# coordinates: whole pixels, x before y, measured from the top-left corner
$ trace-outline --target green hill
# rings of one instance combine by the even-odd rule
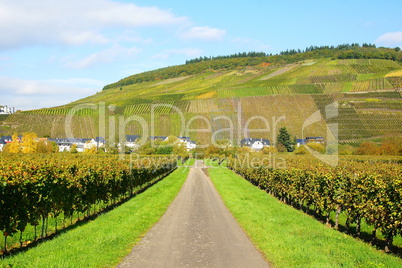
[[[247,53],[211,58],[202,58],[191,60],[182,65],[169,67],[128,77],[107,86],[95,95],[58,107],[26,111],[3,118],[3,133],[34,131],[41,135],[47,135],[53,137],[86,137],[105,136],[117,140],[124,134],[135,134],[148,136],[173,135],[189,136],[202,144],[209,144],[212,139],[231,139],[237,141],[248,135],[252,137],[273,139],[276,135],[276,130],[283,126],[287,127],[292,135],[300,138],[306,136],[336,136],[341,140],[364,139],[402,132],[402,100],[401,96],[402,80],[402,52],[397,49],[377,48],[371,45],[360,46],[354,44],[335,47],[311,47],[302,52],[293,50],[283,52],[277,55],[267,55],[263,53]],[[337,108],[336,115],[327,119],[326,106],[336,101]],[[323,118],[315,123],[307,124],[316,110],[321,112]],[[327,132],[326,123],[337,123],[338,133]],[[68,113],[75,114],[69,119]]]

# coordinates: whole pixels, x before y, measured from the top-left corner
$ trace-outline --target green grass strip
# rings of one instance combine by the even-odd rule
[[[398,258],[384,253],[361,241],[327,227],[313,218],[291,207],[284,204],[231,171],[225,168],[210,168],[208,173],[226,205],[253,242],[274,267],[402,267],[402,260]]]
[[[50,241],[45,242],[34,248],[9,258],[0,259],[0,267],[112,267],[117,265],[131,250],[134,245],[139,242],[142,236],[159,220],[178,193],[182,186],[188,174],[189,168],[181,167],[172,173],[164,179],[137,196],[108,213],[102,215],[94,220],[62,234]]]

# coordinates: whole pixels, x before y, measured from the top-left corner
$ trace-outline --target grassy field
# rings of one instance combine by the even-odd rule
[[[256,187],[226,168],[210,168],[209,173],[212,180],[225,203],[234,216],[256,246],[275,267],[402,267],[402,259],[383,253],[364,243],[345,234],[340,233],[327,227],[311,217],[280,202],[276,199]]]
[[[0,259],[0,267],[104,267],[113,267],[118,263],[130,252],[132,248],[141,238],[161,217],[178,193],[187,176],[189,169],[184,167],[180,167],[173,173],[144,192],[140,194],[108,213],[101,215],[93,221],[83,223],[70,230],[59,235],[52,240],[43,243],[25,252],[20,253],[11,257]]]

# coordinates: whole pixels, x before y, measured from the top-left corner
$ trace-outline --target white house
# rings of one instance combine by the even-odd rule
[[[123,143],[119,142],[118,145],[119,150],[123,150],[121,149],[125,146],[129,147],[133,151],[137,150],[139,147],[138,141],[140,137],[140,135],[126,135],[125,137],[125,141]]]
[[[129,147],[133,150],[137,150],[139,148],[138,141],[140,139],[140,135],[126,135],[126,141],[125,145],[128,147]]]
[[[72,143],[68,140],[70,139],[55,138],[57,139],[49,138],[48,141],[53,142],[54,142],[58,145],[59,151],[60,152],[66,152],[70,151],[70,150]]]
[[[269,146],[270,146],[270,142],[269,140],[260,138],[261,139],[251,138],[246,138],[242,140],[241,141],[241,146],[244,147],[248,147],[252,149],[252,150],[259,151],[263,149],[264,147]]]
[[[49,141],[54,142],[58,145],[59,149],[59,153],[60,152],[70,151],[71,147],[74,144],[78,146],[76,148],[78,152],[83,152],[87,149],[96,148],[98,148],[105,145],[106,143],[105,139],[101,137],[97,137],[94,139],[72,138],[61,138],[51,139],[53,138],[48,139]]]
[[[13,113],[13,109],[10,107],[4,106],[0,106],[0,114],[11,114]]]
[[[106,145],[106,141],[105,138],[101,137],[97,137],[96,136],[95,141],[97,144],[97,148],[99,148]]]
[[[3,151],[3,148],[6,144],[5,140],[1,138],[0,139],[0,151]]]
[[[196,143],[195,141],[191,141],[190,137],[178,137],[179,141],[180,142],[184,144],[185,144],[187,151],[189,151],[196,148]]]

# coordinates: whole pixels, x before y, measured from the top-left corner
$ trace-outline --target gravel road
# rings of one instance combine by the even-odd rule
[[[268,267],[261,254],[257,251],[224,204],[209,178],[203,171],[201,160],[191,170],[180,192],[161,219],[144,237],[133,249],[131,253],[119,264],[119,268],[128,267]]]

